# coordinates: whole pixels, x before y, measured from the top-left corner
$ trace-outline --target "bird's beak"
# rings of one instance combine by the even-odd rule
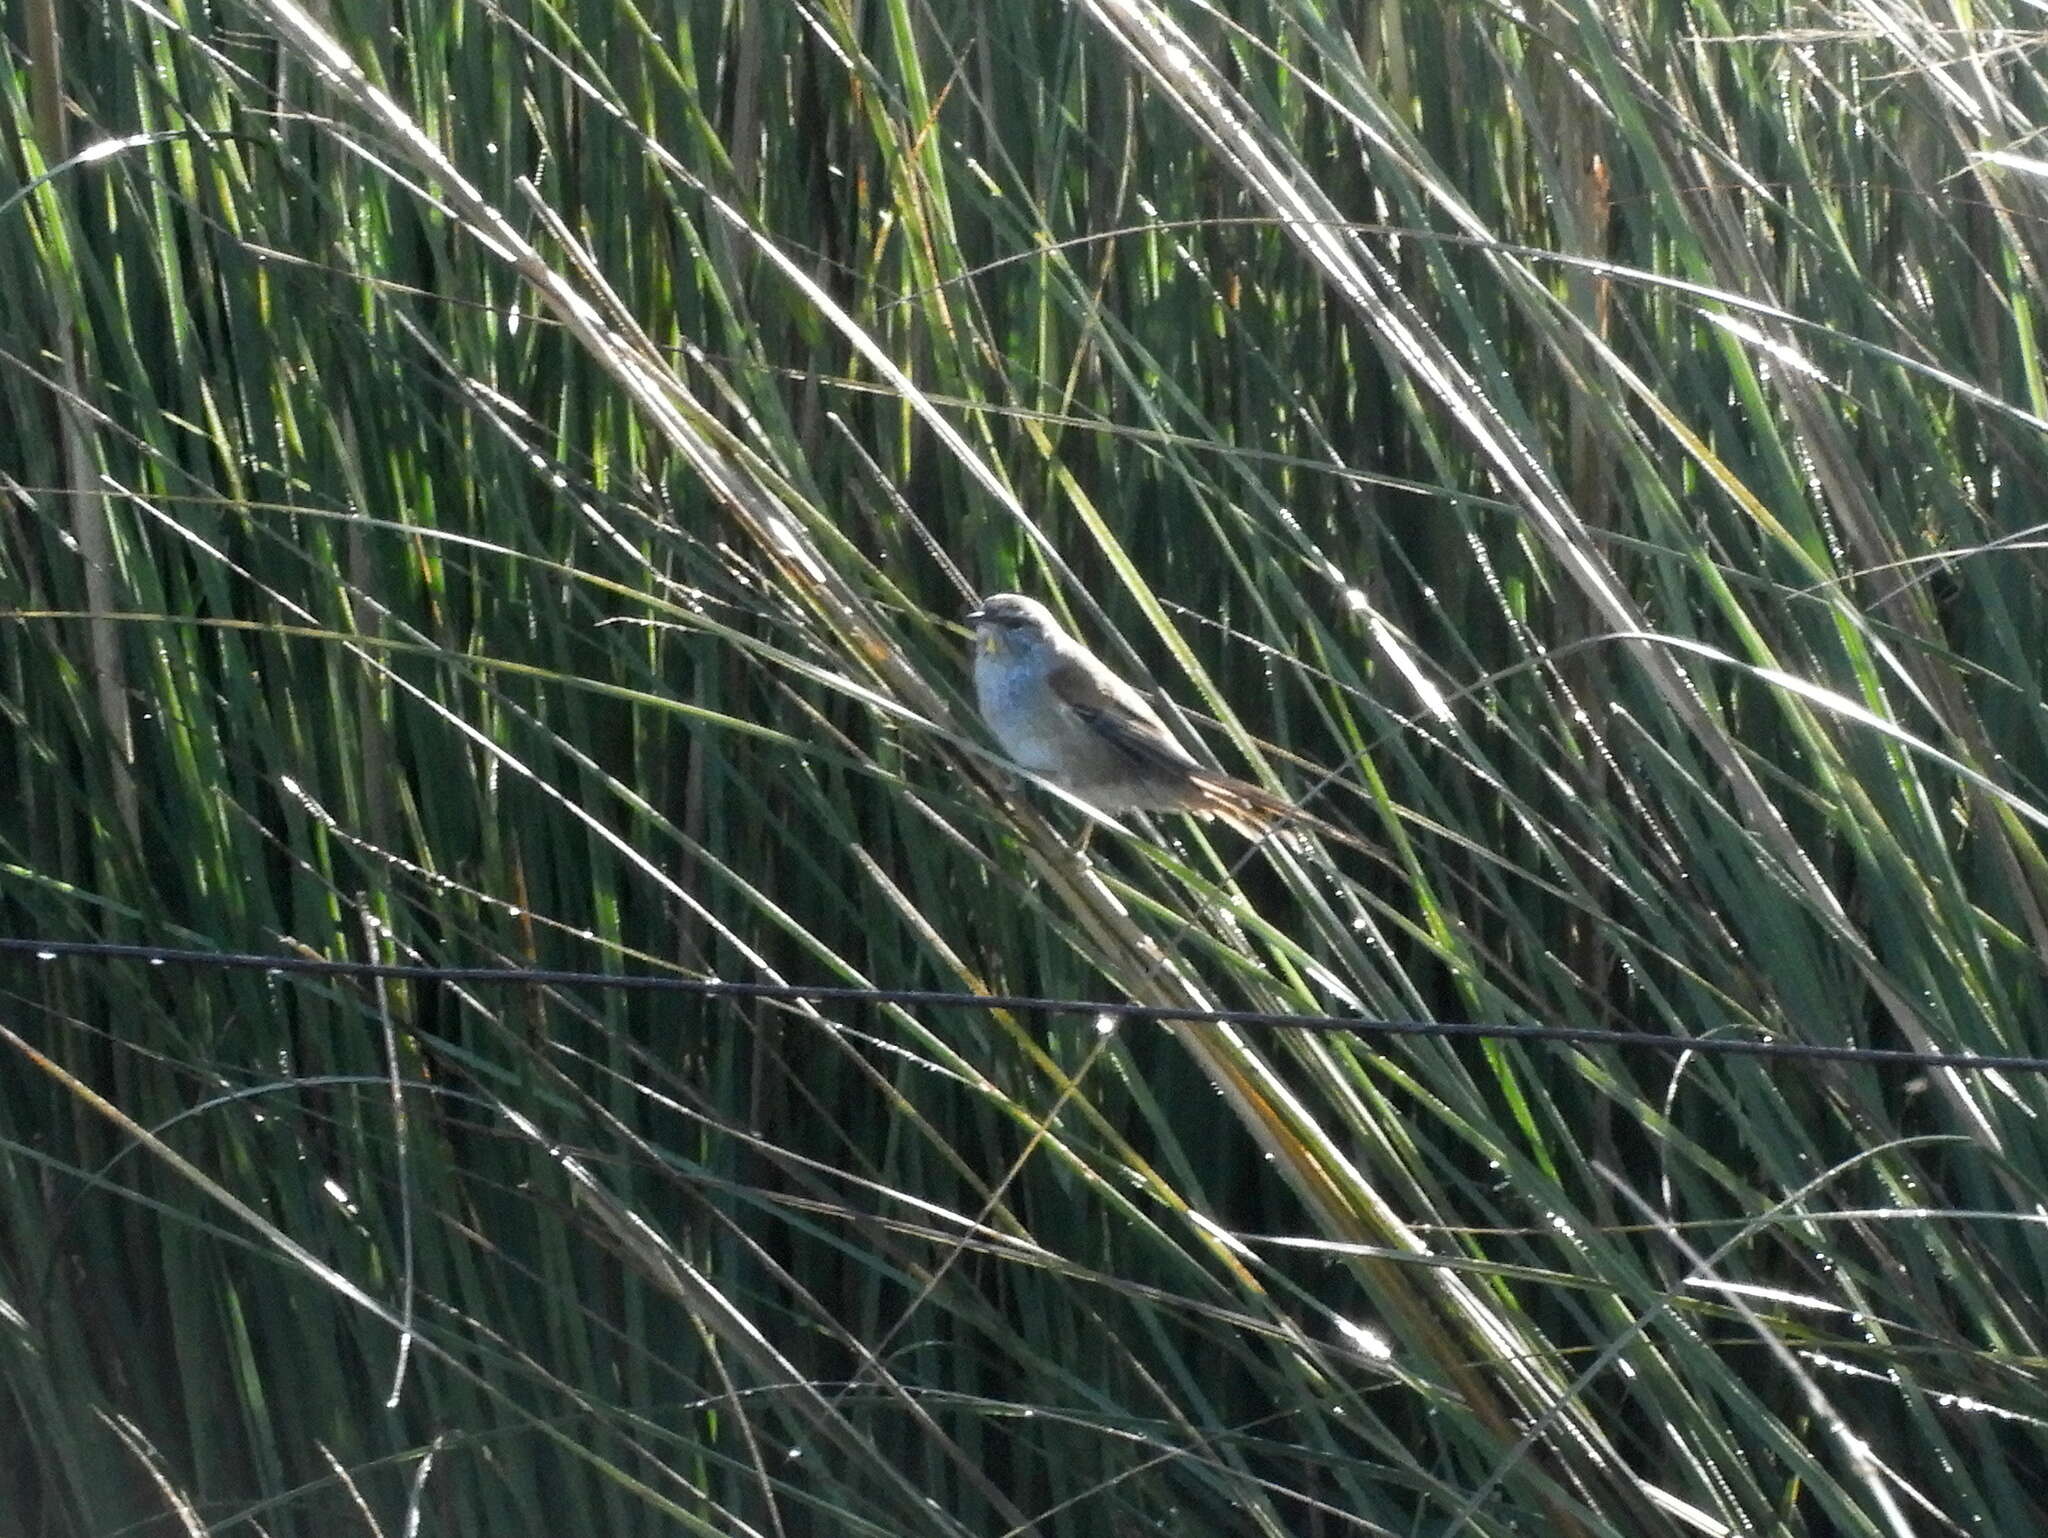
[[[996,654],[1001,644],[998,628],[989,619],[984,607],[978,604],[965,614],[964,618],[970,628],[977,651],[982,654],[992,656]]]

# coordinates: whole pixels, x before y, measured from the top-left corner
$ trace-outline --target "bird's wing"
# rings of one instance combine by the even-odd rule
[[[1137,691],[1114,676],[1067,657],[1055,665],[1048,675],[1048,684],[1057,699],[1141,771],[1178,773],[1199,767],[1196,760],[1171,736],[1163,722]]]

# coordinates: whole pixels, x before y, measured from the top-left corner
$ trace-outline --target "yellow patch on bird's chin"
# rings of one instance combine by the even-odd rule
[[[979,649],[985,655],[994,655],[999,648],[999,638],[994,630],[984,630],[979,638]]]

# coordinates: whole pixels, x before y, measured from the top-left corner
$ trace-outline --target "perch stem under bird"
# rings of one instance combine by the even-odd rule
[[[1046,605],[1026,596],[1002,592],[985,599],[966,616],[975,634],[974,679],[980,713],[1014,763],[1105,813],[1171,811],[1218,818],[1250,838],[1260,838],[1280,821],[1299,824],[1368,852],[1363,841],[1262,788],[1203,766],[1178,742],[1142,695],[1063,629]]]

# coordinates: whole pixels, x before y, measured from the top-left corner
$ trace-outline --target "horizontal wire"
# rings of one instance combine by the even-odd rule
[[[127,944],[0,937],[0,952],[51,961],[62,957],[113,960],[282,974],[505,986],[583,988],[787,1002],[879,1004],[1049,1015],[1084,1015],[1121,1021],[1195,1023],[1327,1033],[1530,1041],[1579,1046],[1628,1047],[1671,1053],[1830,1061],[1958,1070],[2048,1073],[2048,1057],[2012,1054],[1964,1054],[1723,1038],[1693,1038],[1592,1028],[1389,1019],[916,990],[753,982],[501,967],[447,967],[196,950]]]

